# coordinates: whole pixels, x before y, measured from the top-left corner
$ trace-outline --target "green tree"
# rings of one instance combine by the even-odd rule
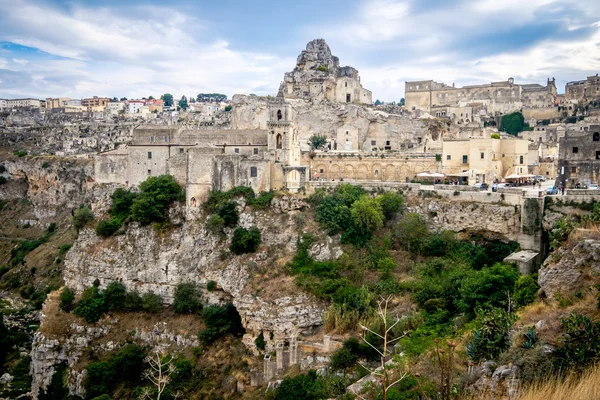
[[[309,144],[310,144],[312,149],[314,150],[318,150],[324,148],[328,140],[326,135],[313,134],[308,140]]]
[[[509,299],[512,294],[518,277],[518,272],[514,266],[510,264],[497,263],[491,267],[484,268],[479,271],[474,271],[466,275],[461,284],[460,289],[461,300],[460,303],[460,308],[469,315],[472,315],[476,307],[496,307],[507,308]]]
[[[533,302],[536,298],[539,287],[537,283],[531,275],[525,275],[518,278],[515,284],[514,295],[515,302],[517,306],[525,306]]]
[[[600,336],[600,322],[593,322],[589,317],[579,314],[571,314],[569,317],[561,320],[561,324],[565,332],[559,342],[560,344],[553,354],[555,358],[555,363],[559,369],[572,368],[582,371],[588,365],[596,363],[600,360],[600,342],[598,339]]]
[[[351,207],[351,214],[354,222],[360,229],[371,232],[383,226],[384,215],[383,214],[381,203],[375,199],[370,197],[367,195],[363,195],[360,199],[354,202]]]
[[[382,211],[384,216],[387,221],[393,218],[393,216],[401,210],[403,203],[403,199],[400,194],[388,191],[377,197],[377,200],[381,206]]]
[[[230,249],[233,253],[237,254],[250,253],[254,253],[258,248],[260,244],[261,240],[261,235],[260,230],[256,227],[252,227],[248,229],[243,228],[239,226],[234,232]]]
[[[164,102],[165,106],[170,107],[174,105],[173,95],[169,93],[165,93],[160,97]]]
[[[114,219],[104,219],[100,221],[96,227],[95,231],[97,235],[105,238],[111,236],[118,231],[121,226],[120,222]]]
[[[79,231],[88,223],[94,220],[94,216],[90,208],[84,207],[80,207],[76,212],[73,218],[73,224],[77,231]]]
[[[153,222],[162,222],[167,220],[167,211],[168,207],[173,201],[182,199],[183,195],[182,189],[172,176],[168,175],[162,175],[155,177],[150,177],[139,185],[140,193],[133,201],[131,209],[132,219],[139,222],[144,225]]]
[[[73,313],[83,318],[87,323],[93,323],[99,320],[105,310],[104,298],[99,291],[97,286],[93,286],[84,290],[80,299],[73,310]]]
[[[66,312],[70,312],[73,306],[74,300],[75,300],[75,296],[71,289],[67,287],[64,287],[60,294],[60,309]]]
[[[197,95],[196,100],[199,102],[223,102],[227,101],[227,95],[218,93],[201,93]]]
[[[398,244],[407,250],[419,253],[422,249],[429,235],[425,218],[419,214],[415,213],[405,213],[393,229],[393,237]]]
[[[517,133],[521,132],[529,126],[525,124],[523,114],[520,112],[515,112],[510,114],[504,115],[501,120],[501,130],[506,132],[512,135],[517,135]]]
[[[186,97],[185,95],[179,100],[178,105],[181,109],[186,110],[188,107],[188,102]]]
[[[221,306],[214,305],[208,306],[203,310],[202,315],[205,323],[207,327],[204,331],[200,332],[199,337],[205,344],[209,344],[213,342],[217,339],[227,334],[240,335],[245,333],[240,316],[233,304],[229,303],[228,304]]]
[[[466,352],[470,359],[476,363],[478,363],[483,360],[491,360],[497,357],[510,346],[510,328],[517,318],[503,309],[495,308],[489,309],[479,309],[477,312],[476,328],[473,333],[472,339],[467,345]]]
[[[112,281],[114,282],[109,283],[105,290],[103,291],[105,306],[107,310],[112,311],[119,311],[124,310],[126,302],[126,295],[127,291],[125,287],[122,283],[117,281]]]
[[[177,286],[175,293],[173,306],[174,310],[178,313],[194,313],[200,311],[202,308],[200,293],[199,288],[195,284],[191,283],[182,283]]]
[[[155,313],[160,312],[163,307],[162,298],[158,295],[151,292],[143,294],[141,298],[142,309],[146,312]]]

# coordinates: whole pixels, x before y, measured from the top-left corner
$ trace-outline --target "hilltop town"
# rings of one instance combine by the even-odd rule
[[[558,94],[554,76],[542,84],[507,81],[463,87],[427,80],[406,82],[403,102],[382,103],[362,84],[358,69],[341,64],[323,38],[309,42],[271,96],[205,93],[176,100],[169,94],[141,99],[93,98],[0,99],[0,256],[0,293],[2,297],[0,398],[68,399],[151,398],[175,398],[315,399],[386,398],[439,399],[513,399],[541,382],[538,377],[574,371],[600,361],[600,353],[590,339],[600,331],[598,304],[600,194],[600,77],[566,83],[565,94]]]

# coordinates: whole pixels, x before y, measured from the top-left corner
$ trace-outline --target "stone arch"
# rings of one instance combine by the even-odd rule
[[[397,173],[397,178],[401,181],[407,180],[405,179],[409,177],[409,180],[413,178],[411,175],[411,171],[408,165],[407,164],[403,164],[398,168]]]
[[[369,170],[367,166],[363,164],[362,164],[357,168],[356,179],[365,180],[372,179],[369,173]]]
[[[282,120],[282,112],[279,108],[279,110],[277,110],[277,119],[278,121]]]
[[[344,178],[347,179],[354,179],[355,177],[355,170],[353,166],[349,164],[347,164],[344,169]]]
[[[593,141],[595,142],[599,142],[600,140],[600,133],[598,132],[594,132],[593,135]]]
[[[376,164],[372,166],[371,170],[370,179],[377,180],[383,180],[383,172],[382,167],[380,164]]]
[[[276,139],[276,148],[278,149],[282,149],[282,136],[281,134],[277,134]]]
[[[333,164],[329,169],[329,174],[328,178],[337,179],[339,179],[341,170],[340,171],[340,166],[336,164]]]
[[[392,165],[387,165],[384,169],[384,173],[382,177],[383,180],[390,181],[395,181],[396,177],[396,171],[394,166]]]

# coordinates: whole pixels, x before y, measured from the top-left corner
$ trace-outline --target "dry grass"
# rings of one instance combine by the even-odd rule
[[[570,375],[566,377],[552,377],[545,381],[539,382],[524,390],[518,398],[520,400],[589,400],[600,399],[600,365],[588,369],[582,376]]]

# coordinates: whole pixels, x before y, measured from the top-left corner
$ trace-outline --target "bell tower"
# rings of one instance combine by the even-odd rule
[[[286,165],[293,165],[299,160],[299,149],[296,129],[294,127],[293,108],[282,98],[278,98],[269,105],[268,136],[268,148],[273,157],[272,160]]]

